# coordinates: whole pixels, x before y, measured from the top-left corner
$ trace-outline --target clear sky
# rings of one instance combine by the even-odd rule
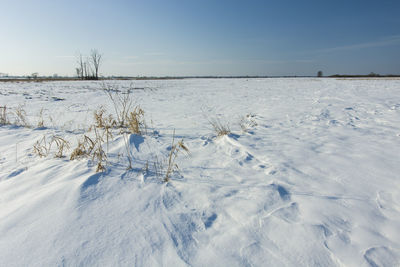
[[[132,76],[153,75],[160,76],[175,75],[179,76],[196,75],[315,75],[319,69],[326,74],[366,74],[373,72],[384,74],[400,74],[400,1],[366,0],[329,1],[325,0],[292,0],[261,1],[255,0],[154,0],[132,1],[72,0],[67,1],[51,0],[0,0],[0,72],[12,75],[24,75],[37,72],[41,75],[75,75],[76,54],[89,54],[93,47],[104,55],[100,73],[104,75],[127,75]]]

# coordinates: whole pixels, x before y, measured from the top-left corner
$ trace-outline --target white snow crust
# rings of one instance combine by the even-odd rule
[[[0,125],[0,266],[400,266],[400,79],[308,79],[198,79],[136,81],[26,82],[0,82],[0,106],[8,105],[10,112],[20,105],[26,110],[28,123],[36,126],[42,107],[45,128]],[[92,161],[84,159],[71,161],[67,158],[39,157],[32,152],[33,144],[44,136],[58,135],[71,142],[71,150],[93,122],[93,112],[102,105],[112,114],[112,104],[102,89],[103,83],[117,87],[122,91],[131,87],[136,103],[143,107],[150,132],[142,136],[130,135],[128,140],[134,168],[128,171],[124,136],[116,134],[109,145],[106,172],[96,173]],[[174,128],[176,140],[182,138],[190,151],[190,156],[181,155],[176,159],[181,172],[174,173],[170,182],[164,183],[154,173],[142,171],[146,163],[169,154]],[[217,137],[208,121],[215,118],[230,125],[231,135]],[[246,132],[241,130],[239,122],[243,117],[251,122]]]

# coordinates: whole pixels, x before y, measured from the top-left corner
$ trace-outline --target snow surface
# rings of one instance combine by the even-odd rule
[[[198,79],[143,81],[106,81],[122,90],[131,87],[136,101],[144,109],[150,133],[143,136],[129,135],[130,152],[134,159],[134,169],[127,170],[126,150],[123,135],[115,135],[108,148],[108,163],[106,173],[96,173],[92,162],[86,159],[70,161],[68,157],[59,159],[52,154],[42,159],[31,152],[34,143],[44,136],[59,135],[71,142],[71,149],[93,122],[93,111],[103,105],[112,113],[112,106],[102,88],[102,82],[86,82],[0,83],[0,106],[6,105],[12,111],[21,104],[26,111],[30,125],[37,125],[42,107],[45,128],[29,128],[10,125],[0,127],[0,266],[306,266],[400,266],[400,79],[307,79]],[[170,183],[164,183],[152,172],[143,171],[146,162],[168,156],[174,128],[177,138],[183,138],[190,151],[190,156],[179,155],[177,162],[182,171],[174,174]],[[233,134],[217,138],[208,121],[216,118],[230,125]],[[244,117],[249,123],[247,133],[240,130],[239,121]]]

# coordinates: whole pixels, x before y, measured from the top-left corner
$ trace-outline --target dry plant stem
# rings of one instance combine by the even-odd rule
[[[4,125],[9,124],[7,116],[7,108],[5,104],[4,106],[0,106],[0,125]]]
[[[56,128],[57,127],[55,121],[51,116],[52,115],[49,115],[49,119],[51,123],[53,128]]]
[[[15,124],[17,125],[24,126],[24,127],[28,126],[28,124],[26,118],[26,112],[23,108],[22,105],[20,105],[16,108],[15,112],[16,118]]]
[[[162,177],[163,173],[163,171],[164,167],[162,162],[156,155],[154,163],[154,168],[156,175],[157,178]]]
[[[153,155],[154,160],[151,167],[153,168],[156,178],[164,180],[164,166],[163,162],[157,155]],[[146,164],[146,165],[148,169],[148,161]]]
[[[45,135],[44,137],[43,135],[42,139],[41,139],[37,141],[36,142],[33,147],[33,153],[37,154],[40,157],[47,157],[47,156],[49,153],[51,146],[51,142],[48,144],[47,144]]]
[[[96,137],[96,141],[95,143],[96,147],[93,153],[92,158],[93,161],[97,160],[97,165],[96,172],[101,172],[105,171],[105,164],[107,159],[107,155],[106,154],[102,148],[102,143],[104,142],[103,138],[98,131],[97,128],[94,128],[95,135]],[[102,163],[105,162],[104,164]]]
[[[95,145],[94,141],[90,138],[87,136],[85,134],[82,141],[78,141],[78,145],[71,154],[70,160],[72,160],[84,157],[89,157],[91,154],[95,146]]]
[[[94,127],[101,128],[104,130],[103,136],[104,134],[106,138],[107,152],[109,151],[109,140],[113,137],[112,132],[112,128],[113,128],[117,125],[116,121],[112,118],[112,115],[105,116],[105,111],[104,107],[100,107],[97,111],[94,112],[95,123]]]
[[[125,146],[127,154],[127,157],[129,164],[127,168],[127,170],[131,170],[133,168],[132,163],[133,165],[133,158],[130,148],[130,142],[129,144],[128,139],[126,135],[124,133],[123,137],[124,137]]]
[[[61,137],[57,136],[53,136],[52,141],[52,143],[55,143],[57,147],[57,151],[54,157],[61,158],[65,156],[63,154],[64,150],[68,150],[70,148],[69,144],[70,143]]]
[[[42,108],[39,113],[39,118],[38,125],[36,126],[40,127],[44,127],[43,111],[43,108]]]
[[[147,133],[147,126],[144,117],[144,110],[139,106],[133,107],[133,101],[130,89],[124,92],[120,93],[115,87],[103,85],[103,89],[108,96],[112,103],[115,112],[116,120],[115,125],[112,125],[123,129],[127,129],[131,133],[141,135]],[[102,121],[104,110],[99,110],[99,112],[95,113],[95,117],[96,121]],[[103,124],[97,123],[99,128]]]
[[[105,111],[104,107],[100,107],[97,111],[94,111],[95,125],[95,126],[99,128],[103,128],[104,126],[104,120],[103,116],[105,112]]]
[[[104,143],[103,137],[99,131],[96,127],[90,127],[94,129],[95,136],[94,140],[86,135],[84,135],[83,141],[78,141],[78,146],[74,150],[71,155],[70,160],[72,160],[84,157],[91,157],[92,162],[97,162],[96,172],[101,172],[106,170],[105,166],[107,162],[107,155],[104,151],[102,147],[103,141]]]
[[[182,150],[188,154],[189,155],[190,154],[189,150],[184,144],[182,138],[176,145],[175,142],[175,129],[173,133],[173,138],[170,152],[169,154],[167,163],[168,163],[166,172],[165,173],[164,182],[169,182],[172,174],[176,171],[180,171],[178,166],[175,162],[177,158],[180,151]]]
[[[171,149],[168,158],[168,163],[166,172],[164,180],[164,182],[168,182],[170,180],[170,176],[173,171],[175,167],[175,166],[173,163],[176,157],[175,152],[174,140],[175,136],[175,130],[174,130],[172,142]],[[176,166],[177,168],[177,165]]]
[[[36,142],[33,147],[33,152],[39,156],[40,157],[47,157],[49,154],[51,150],[53,143],[55,144],[57,148],[56,150],[55,157],[60,158],[64,157],[64,152],[69,149],[69,142],[59,136],[53,136],[50,142],[47,142],[45,136],[43,136],[40,140],[36,141]]]
[[[148,131],[146,129],[147,127],[144,118],[144,110],[139,107],[141,106],[136,106],[133,111],[129,113],[129,117],[127,117],[127,121],[128,127],[130,132],[136,134],[141,135]]]
[[[113,104],[113,108],[114,108],[117,119],[118,126],[122,128],[126,126],[126,122],[125,121],[128,116],[129,111],[133,105],[133,101],[130,92],[130,90],[127,90],[125,94],[119,94],[117,89],[110,86],[107,86],[103,85],[103,89],[106,93],[112,102]]]
[[[109,140],[113,137],[112,135],[111,128],[110,126],[106,126],[108,127],[104,127],[106,128],[104,129],[106,137],[106,141],[107,153],[109,152]]]

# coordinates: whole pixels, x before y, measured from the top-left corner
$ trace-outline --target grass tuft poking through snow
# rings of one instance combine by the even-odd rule
[[[229,123],[224,123],[218,118],[212,118],[214,119],[209,119],[209,123],[210,123],[217,137],[223,136],[225,135],[229,135],[231,132],[230,128]]]
[[[182,152],[186,153],[184,154],[190,155],[189,149],[187,147],[184,143],[184,140],[182,139],[176,143],[175,142],[175,131],[174,129],[172,142],[170,150],[168,157],[165,174],[163,181],[165,182],[169,182],[171,178],[171,176],[174,172],[179,171],[179,167],[176,162],[176,160],[181,151]]]
[[[29,124],[26,117],[27,117],[27,114],[23,106],[22,105],[18,105],[18,106],[15,110],[15,125],[26,127],[29,127]]]
[[[131,111],[126,119],[128,128],[130,132],[130,133],[140,135],[145,134],[147,131],[147,126],[144,117],[144,111],[140,106],[136,106],[133,110],[134,111]]]
[[[43,111],[43,108],[41,108],[39,114],[38,118],[39,117],[37,125],[37,127],[42,128],[44,127]]]
[[[77,146],[73,151],[71,154],[70,159],[71,160],[79,159],[85,157],[90,157],[91,154],[95,147],[95,143],[91,138],[86,135],[84,135],[82,139],[83,140],[78,140],[78,142]]]
[[[115,86],[108,84],[103,84],[103,90],[111,101],[115,114],[116,118],[117,126],[121,128],[127,128],[127,121],[126,121],[129,117],[129,113],[132,108],[134,103],[130,88],[128,90],[122,91],[117,87],[119,86]]]
[[[9,124],[9,122],[7,112],[7,108],[5,104],[4,106],[0,106],[0,125],[5,125]]]
[[[55,143],[56,147],[56,151],[55,156],[57,158],[62,158],[64,157],[64,153],[70,148],[70,143],[63,138],[59,136],[53,136],[50,146],[51,146],[52,143]]]
[[[44,135],[41,139],[37,140],[33,146],[33,153],[39,156],[40,157],[47,157],[49,153],[51,147],[51,143],[46,141],[46,137]]]

